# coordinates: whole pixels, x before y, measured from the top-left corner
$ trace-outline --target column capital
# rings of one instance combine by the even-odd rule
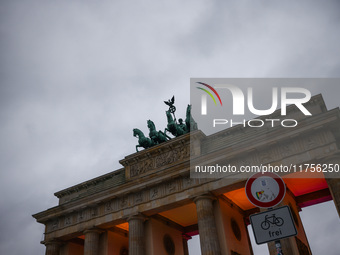
[[[46,246],[51,245],[60,246],[64,244],[64,242],[57,239],[53,239],[49,240],[40,242]]]
[[[147,217],[141,213],[140,213],[133,215],[129,216],[126,220],[128,222],[132,220],[137,220],[135,219],[144,221],[148,220],[148,217]]]
[[[59,255],[61,245],[64,243],[56,239],[52,239],[44,242],[41,242],[46,246],[46,250],[45,255]]]
[[[216,200],[217,199],[214,195],[207,193],[208,194],[203,194],[195,197],[192,199],[194,202],[195,203],[200,200],[204,199],[208,199],[212,201]]]
[[[91,233],[96,233],[100,234],[104,232],[104,230],[99,228],[93,227],[94,228],[90,228],[83,231],[84,234]]]

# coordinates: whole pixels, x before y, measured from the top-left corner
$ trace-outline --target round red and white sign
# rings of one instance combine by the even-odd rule
[[[286,189],[285,184],[281,177],[275,173],[265,172],[264,173],[260,172],[255,174],[248,179],[245,187],[245,191],[248,199],[251,203],[258,207],[266,208],[273,207],[281,202],[285,195]]]

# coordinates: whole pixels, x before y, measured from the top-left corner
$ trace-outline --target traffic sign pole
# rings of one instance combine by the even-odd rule
[[[276,240],[275,243],[276,248],[277,252],[277,255],[284,255],[282,251],[280,240]]]
[[[277,255],[284,255],[283,253],[281,244],[280,239],[275,241],[275,245],[277,253]],[[272,210],[274,208],[268,208],[268,211]]]
[[[275,245],[277,253],[277,255],[284,255],[283,253],[281,244],[280,239],[275,241]],[[274,208],[270,207],[272,208],[268,208],[268,211],[272,210]]]

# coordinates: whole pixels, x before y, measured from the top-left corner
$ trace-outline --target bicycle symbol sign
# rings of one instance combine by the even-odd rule
[[[265,243],[277,240],[296,235],[297,231],[291,214],[289,206],[284,206],[279,208],[251,215],[250,216],[250,220],[251,224],[254,234],[256,243],[259,244]]]
[[[265,220],[261,223],[261,227],[264,231],[265,230],[269,229],[271,225],[282,226],[284,222],[284,220],[280,217],[276,217],[275,214],[272,214],[272,216],[266,215],[265,216]]]

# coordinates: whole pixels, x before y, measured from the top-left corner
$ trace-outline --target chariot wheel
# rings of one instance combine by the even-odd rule
[[[174,113],[176,111],[176,107],[173,105],[169,107],[169,109],[170,113]]]

